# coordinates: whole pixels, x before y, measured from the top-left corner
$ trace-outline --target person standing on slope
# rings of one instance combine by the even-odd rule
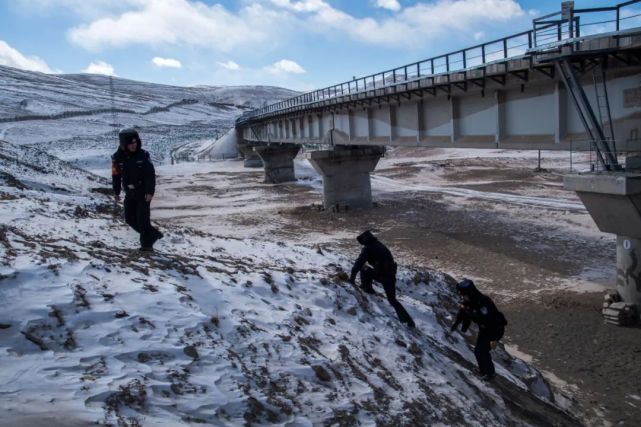
[[[155,193],[155,170],[150,158],[149,153],[141,148],[141,141],[137,131],[131,128],[120,131],[119,136],[119,148],[112,156],[112,184],[117,202],[123,188],[125,192],[124,207],[125,219],[128,225],[140,234],[140,251],[153,252],[153,244],[159,239],[163,237],[162,233],[151,225],[150,218],[150,203]]]
[[[457,330],[458,325],[462,323],[462,332],[466,332],[473,320],[478,325],[479,331],[474,352],[478,365],[480,375],[485,379],[490,379],[494,377],[495,373],[495,368],[491,358],[490,351],[495,348],[498,341],[502,338],[507,322],[504,315],[498,310],[491,298],[481,293],[470,279],[465,279],[457,284],[457,289],[463,300],[459,307],[455,322],[451,327],[451,331]]]
[[[363,246],[362,250],[352,269],[350,279],[350,284],[355,284],[356,275],[360,272],[361,286],[364,292],[374,294],[373,281],[377,281],[383,285],[387,298],[389,302],[395,310],[401,323],[406,323],[411,328],[415,328],[415,323],[406,310],[396,298],[396,280],[397,266],[388,248],[382,243],[368,230],[357,237],[357,241]],[[371,267],[365,265],[368,263]]]

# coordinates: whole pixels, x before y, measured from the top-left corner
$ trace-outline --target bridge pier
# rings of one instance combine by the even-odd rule
[[[253,146],[245,143],[238,143],[238,150],[242,153],[244,160],[244,167],[251,168],[257,168],[263,166],[263,162],[258,154],[253,150]]]
[[[610,172],[604,173],[566,176],[564,180],[566,189],[575,190],[600,230],[603,232],[617,234],[617,292],[624,303],[635,305],[637,312],[637,321],[641,320],[638,314],[641,310],[641,173]]]
[[[335,147],[334,150],[318,151],[307,153],[307,158],[317,172],[321,173],[323,180],[324,209],[345,210],[351,208],[368,208],[372,206],[370,174],[375,168],[384,151],[384,147]]]
[[[300,145],[294,144],[279,144],[277,145],[258,145],[253,147],[253,151],[259,156],[264,166],[265,174],[265,183],[278,183],[292,181],[296,181],[293,161],[300,149]]]
[[[637,310],[641,309],[641,265],[640,261],[641,253],[641,239],[633,238],[622,236],[617,236],[617,291],[623,301],[636,305]]]

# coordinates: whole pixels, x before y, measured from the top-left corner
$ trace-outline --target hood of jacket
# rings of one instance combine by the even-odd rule
[[[361,234],[357,237],[357,241],[362,245],[366,246],[373,243],[377,241],[376,237],[370,232],[372,231],[367,230]]]
[[[139,152],[141,149],[141,140],[137,131],[132,128],[127,128],[129,129],[124,129],[119,132],[119,144],[120,148],[123,152],[128,153],[127,149],[127,145],[135,139],[137,145],[136,152]]]
[[[458,292],[462,295],[468,296],[471,301],[476,301],[480,298],[481,294],[479,290],[476,287],[473,281],[469,279],[464,279],[457,284],[457,288]]]

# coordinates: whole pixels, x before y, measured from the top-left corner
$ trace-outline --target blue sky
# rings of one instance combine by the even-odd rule
[[[191,0],[0,0],[0,64],[46,72],[61,73],[99,72],[137,80],[180,85],[224,85],[259,84],[277,85],[299,90],[310,90],[380,71],[527,29],[533,17],[559,10],[561,1],[536,0]],[[617,4],[611,0],[578,0],[577,8]]]

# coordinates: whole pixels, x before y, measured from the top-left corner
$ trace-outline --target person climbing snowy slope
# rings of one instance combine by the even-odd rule
[[[396,298],[396,280],[397,266],[389,249],[382,243],[368,230],[358,236],[357,240],[363,247],[361,252],[354,264],[351,272],[350,283],[355,284],[356,276],[360,271],[361,287],[365,293],[375,294],[372,285],[375,280],[382,284],[389,302],[395,310],[401,323],[405,323],[411,328],[415,328],[415,323],[407,311]],[[366,266],[367,263],[372,267]]]

